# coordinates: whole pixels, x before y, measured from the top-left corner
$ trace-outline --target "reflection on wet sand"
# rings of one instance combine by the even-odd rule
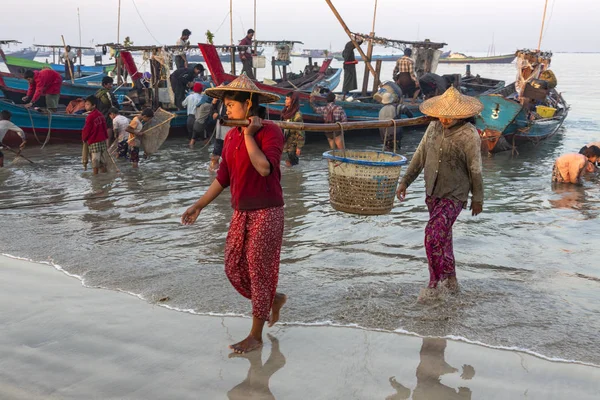
[[[271,353],[268,359],[264,365],[262,363],[262,348],[258,350],[245,354],[239,354],[231,353],[230,358],[246,358],[250,362],[250,366],[247,377],[244,381],[233,388],[227,393],[229,400],[275,399],[269,388],[269,380],[273,374],[285,366],[286,360],[279,348],[279,343],[278,339],[268,333],[267,336],[271,342]]]
[[[441,375],[457,373],[457,369],[446,363],[444,354],[448,340],[437,338],[424,338],[420,353],[420,362],[416,370],[417,384],[412,394],[412,400],[460,400],[471,399],[471,390],[466,387],[460,387],[456,389],[446,386],[441,383]],[[385,400],[402,400],[409,399],[412,391],[396,381],[395,376],[389,379],[391,386],[398,392],[388,397]],[[473,378],[475,374],[475,369],[469,365],[463,365],[460,377],[464,380],[469,380]]]

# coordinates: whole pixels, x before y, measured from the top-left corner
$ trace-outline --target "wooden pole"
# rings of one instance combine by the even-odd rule
[[[66,47],[66,43],[63,35],[61,35],[61,37],[63,44],[64,49],[66,57],[65,58],[65,67],[70,69],[69,70],[71,71],[71,62],[70,57],[67,51]],[[71,81],[71,83],[74,83],[74,78],[72,73],[70,73]]]
[[[384,128],[396,126],[399,127],[424,125],[434,120],[434,118],[426,116],[414,118],[391,120],[377,120],[367,121],[347,122],[341,123],[343,130],[356,130],[369,129]],[[340,123],[330,124],[307,123],[297,122],[275,121],[269,121],[283,129],[298,130],[322,132],[332,132],[340,130]],[[248,120],[228,120],[222,119],[220,122],[222,126],[234,127],[245,127],[249,124]]]
[[[545,3],[543,14],[540,36],[538,44],[538,49],[537,47],[538,52],[539,52],[541,48],[541,44],[543,36],[544,27],[545,23],[546,15],[547,10],[548,0],[546,0]]]
[[[362,59],[364,60],[367,67],[373,76],[375,77],[376,73],[374,69],[371,65],[367,60],[368,58],[360,47],[354,39],[351,32],[348,27],[343,20],[341,16],[333,5],[331,0],[325,0],[338,20],[347,34],[357,50],[361,55]]]
[[[373,89],[373,93],[377,92],[381,82],[380,81],[380,77],[382,66],[382,61],[383,60],[380,59],[376,60],[376,68],[375,66],[377,76],[376,77],[374,81]]]
[[[233,36],[233,16],[232,12],[233,8],[233,0],[230,0],[230,32],[231,58],[230,63],[231,61],[231,73],[236,76],[235,67],[235,54]]]
[[[117,39],[116,43],[119,44],[120,42],[120,32],[121,14],[121,0],[119,0],[118,3],[118,16],[117,35]]]
[[[367,95],[369,79],[369,70],[365,69],[363,80],[362,97]],[[378,1],[375,0],[374,13],[371,33],[370,34],[371,38],[375,36],[375,27]],[[368,45],[367,53],[369,65],[371,62],[373,50],[373,41],[374,40],[370,39]],[[377,81],[377,76],[375,76],[373,80]]]
[[[258,54],[257,51],[257,41],[256,34],[257,22],[256,24],[257,18],[257,2],[258,1],[254,0],[254,26],[253,30],[255,31],[254,36],[254,54]],[[257,68],[253,68],[253,73],[256,79],[257,72]]]
[[[81,23],[80,16],[80,12],[78,7],[77,9],[78,20],[79,30],[79,43],[80,47],[79,52],[79,76],[81,76],[82,56],[83,50],[81,49],[82,45]]]

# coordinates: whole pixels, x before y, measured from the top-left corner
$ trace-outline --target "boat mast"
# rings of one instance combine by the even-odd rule
[[[548,1],[549,0],[546,0],[545,3],[543,14],[542,24],[541,27],[540,36],[538,44],[538,49],[537,47],[538,52],[539,52],[541,48],[541,44],[543,36],[545,22],[547,9]]]
[[[256,32],[257,22],[256,24],[257,18],[257,2],[258,1],[254,0],[254,25],[253,30],[255,31],[254,36],[254,54],[258,54],[257,51],[257,45],[258,47],[256,36]],[[254,67],[253,71],[255,78],[257,74],[257,69],[255,68]]]
[[[120,55],[116,55],[119,53],[115,49],[116,61],[117,81],[117,85],[122,85],[121,70]],[[120,34],[121,12],[121,0],[118,0],[118,14],[117,35],[117,40],[116,44],[120,44]]]
[[[79,71],[81,75],[82,57],[83,50],[81,49],[82,45],[81,25],[81,24],[79,7],[78,9],[77,7],[78,22],[79,28],[79,48],[80,46],[79,53]]]
[[[229,14],[230,18],[230,51],[231,73],[236,76],[235,65],[235,51],[233,37],[233,0],[230,0],[230,10]]]
[[[378,0],[375,0],[373,21],[372,24],[372,29],[370,34],[371,38],[369,40],[367,52],[367,62],[371,62],[372,55],[373,51],[373,39],[372,39],[375,35],[375,30],[376,18],[377,12]],[[369,78],[369,70],[365,69],[363,80],[362,95],[366,96],[368,88]],[[373,79],[377,80],[377,76]]]

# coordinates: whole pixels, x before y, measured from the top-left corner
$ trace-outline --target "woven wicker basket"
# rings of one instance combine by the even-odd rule
[[[342,212],[365,215],[379,215],[389,213],[393,206],[397,186],[402,166],[406,164],[407,160],[404,156],[388,152],[370,151],[333,150],[324,153],[323,157],[328,160],[330,201],[333,208]]]

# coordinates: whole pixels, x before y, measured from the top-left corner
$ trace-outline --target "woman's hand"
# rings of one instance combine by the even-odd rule
[[[475,202],[473,201],[472,200],[470,209],[472,210],[472,216],[476,216],[482,212],[482,208],[483,206],[481,202]]]
[[[249,126],[244,129],[244,135],[248,135],[254,137],[254,136],[262,127],[263,126],[262,121],[259,117],[253,116],[254,117],[250,117],[250,122]]]
[[[190,225],[194,224],[198,217],[202,209],[202,208],[198,207],[194,205],[190,207],[182,214],[181,221],[183,225]]]
[[[398,200],[402,202],[405,199],[406,195],[407,186],[403,183],[401,183],[398,188],[396,193]]]

